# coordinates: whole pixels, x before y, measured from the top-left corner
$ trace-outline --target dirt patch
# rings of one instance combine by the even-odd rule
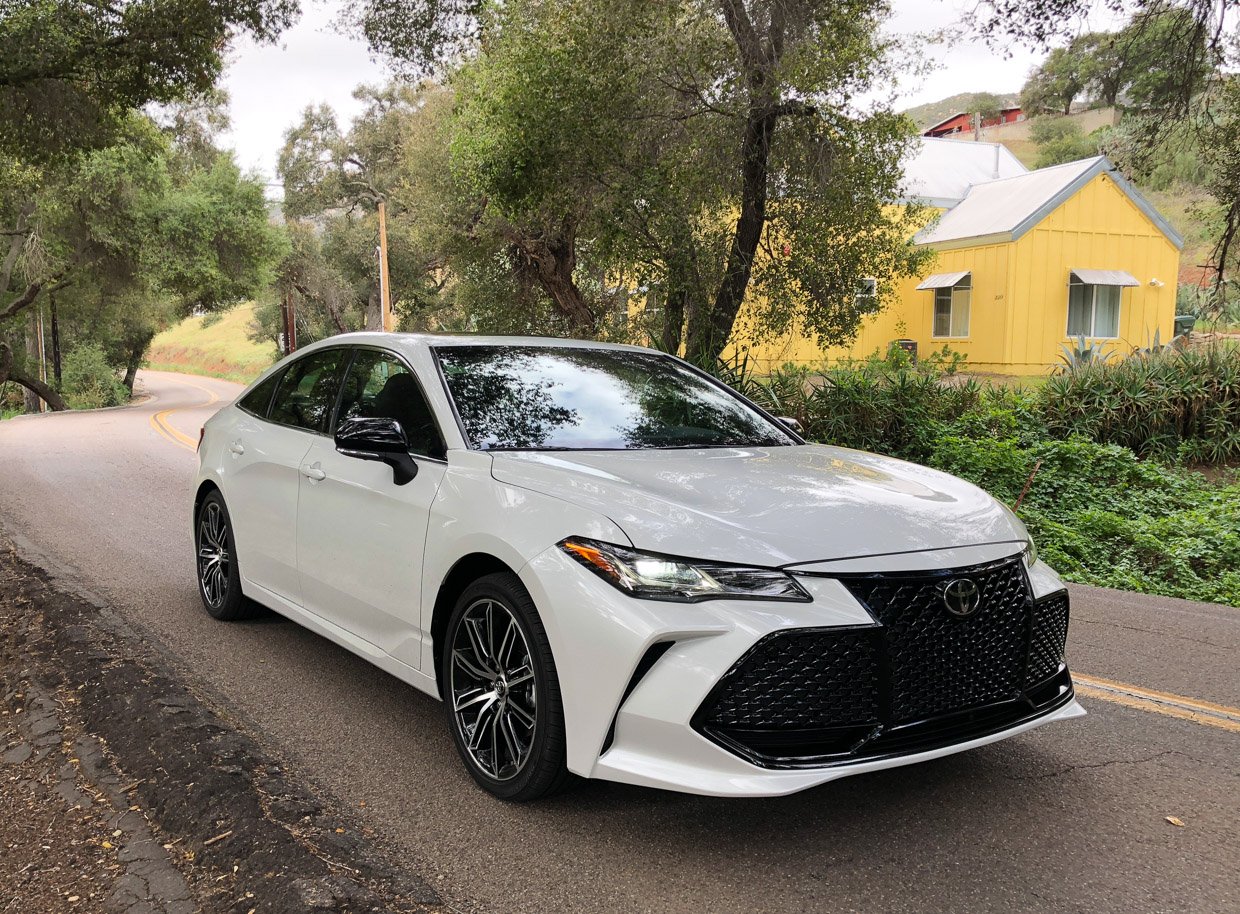
[[[240,914],[298,911],[419,912],[440,910],[437,895],[423,881],[403,871],[355,818],[296,784],[281,762],[179,680],[170,663],[110,611],[57,588],[41,571],[21,559],[7,542],[0,541],[0,812],[0,899],[7,903],[0,911],[236,912]]]

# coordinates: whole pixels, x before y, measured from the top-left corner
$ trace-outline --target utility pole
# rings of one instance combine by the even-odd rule
[[[381,308],[381,327],[384,332],[391,332],[394,327],[391,308],[386,225],[386,215],[385,202],[380,200],[378,204],[379,236],[379,273]]]
[[[284,325],[285,346],[286,354],[291,354],[296,350],[297,346],[295,316],[295,306],[292,292],[288,291],[281,308]]]
[[[39,350],[39,373],[40,379],[45,385],[47,382],[47,367],[43,312],[42,304],[40,303],[37,310],[37,338]],[[40,412],[45,411],[46,407],[40,398],[39,405]]]

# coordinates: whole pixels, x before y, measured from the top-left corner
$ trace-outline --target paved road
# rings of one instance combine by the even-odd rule
[[[457,762],[437,703],[367,667],[347,653],[277,617],[223,627],[201,612],[193,582],[188,517],[194,442],[203,420],[239,389],[224,382],[146,371],[141,380],[152,399],[124,410],[25,418],[0,424],[0,519],[10,533],[111,601],[179,658],[188,677],[220,701],[227,712],[287,758],[301,775],[354,808],[364,801],[366,822],[462,910],[521,912],[1079,911],[1084,912],[1240,912],[1240,726],[1227,712],[1240,704],[1240,610],[1075,587],[1070,660],[1092,683],[1081,691],[1090,716],[935,763],[849,779],[803,794],[775,800],[721,801],[592,782],[541,806],[512,807],[495,802],[473,787]],[[1191,700],[1114,691],[1113,681]]]

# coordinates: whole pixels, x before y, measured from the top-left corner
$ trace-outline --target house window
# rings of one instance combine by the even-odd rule
[[[871,311],[875,310],[877,295],[877,280],[873,277],[865,277],[858,281],[855,294],[855,304],[860,311]]]
[[[932,335],[939,338],[965,338],[969,336],[971,301],[971,275],[966,275],[954,286],[935,289],[933,328]]]
[[[1069,296],[1067,334],[1071,337],[1114,338],[1119,337],[1119,322],[1121,287],[1116,285],[1096,285],[1073,281],[1069,287]]]

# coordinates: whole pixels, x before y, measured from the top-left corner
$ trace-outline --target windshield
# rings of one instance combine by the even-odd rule
[[[485,450],[564,450],[678,448],[791,445],[797,443],[792,436],[722,386],[709,381],[680,362],[660,353],[589,348],[479,345],[440,347],[435,350],[470,447]]]

